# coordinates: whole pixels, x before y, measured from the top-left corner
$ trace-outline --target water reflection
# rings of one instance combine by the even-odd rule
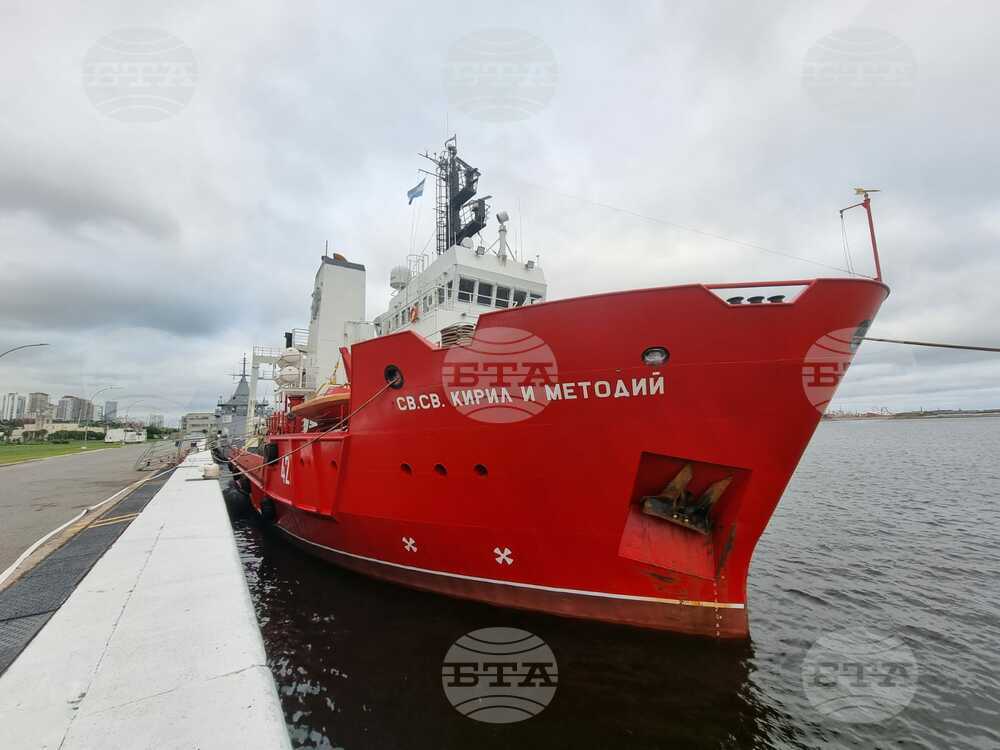
[[[417,592],[364,578],[312,558],[283,541],[278,535],[238,521],[235,528],[294,745],[311,748],[454,747],[504,748],[563,747],[740,747],[773,746],[771,735],[792,739],[780,714],[758,699],[748,675],[754,662],[752,643],[718,642],[513,611]],[[518,627],[541,636],[554,650],[559,666],[559,688],[551,705],[536,718],[514,725],[487,725],[460,716],[446,700],[441,685],[441,662],[453,640],[470,630],[494,626]]]
[[[314,559],[279,538],[238,522],[237,531],[251,589],[294,743],[309,748],[481,747],[486,748],[834,747],[1000,748],[1000,654],[1000,594],[995,583],[1000,577],[1000,519],[995,500],[1000,493],[1000,418],[943,420],[889,420],[821,425],[755,554],[749,584],[752,643],[727,643],[522,613],[426,594],[376,582]],[[551,705],[537,717],[515,725],[486,725],[461,717],[446,701],[440,679],[441,662],[454,639],[468,631],[489,626],[518,627],[541,636],[557,654],[560,686]],[[818,712],[803,690],[803,661],[815,641],[830,633],[858,626],[885,630],[907,642],[919,665],[919,685],[911,703],[897,715],[877,724],[845,724]]]

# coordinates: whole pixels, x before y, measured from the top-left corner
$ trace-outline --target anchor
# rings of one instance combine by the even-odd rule
[[[673,478],[658,495],[642,497],[642,511],[646,514],[707,535],[711,531],[712,523],[710,513],[715,504],[732,482],[732,476],[721,479],[711,484],[695,501],[693,494],[687,491],[687,487],[693,476],[693,466],[688,462]]]

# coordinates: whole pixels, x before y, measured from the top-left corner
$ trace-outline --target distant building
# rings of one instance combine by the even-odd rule
[[[19,394],[16,399],[15,419],[23,419],[26,415],[27,398]]]
[[[198,432],[208,435],[215,435],[216,421],[215,414],[211,412],[205,412],[203,413],[189,413],[182,416],[180,427],[185,434],[189,433]]]
[[[117,420],[117,413],[118,405],[117,401],[106,401],[104,405],[103,414],[103,419],[108,422]]]
[[[19,418],[18,412],[20,402],[20,416],[23,417],[24,413],[24,397],[15,392],[11,392],[4,395],[2,401],[0,401],[0,419],[7,421],[13,420]]]
[[[40,392],[34,392],[29,394],[28,399],[27,412],[27,416],[31,417],[44,416],[48,411],[50,406],[49,401],[49,394]]]
[[[56,410],[55,417],[56,421],[63,421],[84,422],[93,421],[94,415],[94,410],[92,402],[75,396],[65,395],[59,400]]]
[[[55,419],[58,421],[71,421],[74,409],[74,402],[76,401],[76,397],[64,395],[58,402],[55,413]]]
[[[151,427],[160,428],[164,427],[164,415],[160,414],[151,414],[148,421],[147,426]]]

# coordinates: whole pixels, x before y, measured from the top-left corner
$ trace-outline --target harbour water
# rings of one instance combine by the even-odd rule
[[[749,584],[752,638],[746,643],[719,642],[512,611],[427,594],[373,581],[314,559],[246,521],[236,521],[237,540],[294,746],[305,748],[639,748],[792,747],[995,748],[1000,746],[1000,483],[1000,418],[832,421],[821,424],[755,554]],[[453,641],[471,630],[499,626],[516,627],[543,637],[557,657],[559,687],[551,704],[536,717],[512,725],[485,724],[461,716],[447,701],[441,682],[442,661]],[[859,626],[887,635],[913,658],[906,675],[914,687],[886,718],[866,724],[835,719],[806,689],[811,650],[818,641]]]

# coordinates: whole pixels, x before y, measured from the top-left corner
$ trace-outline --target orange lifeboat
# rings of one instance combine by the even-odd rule
[[[303,418],[321,424],[329,424],[345,418],[348,413],[351,393],[349,385],[331,385],[326,386],[317,396],[300,404],[293,406],[290,410],[296,418]]]

